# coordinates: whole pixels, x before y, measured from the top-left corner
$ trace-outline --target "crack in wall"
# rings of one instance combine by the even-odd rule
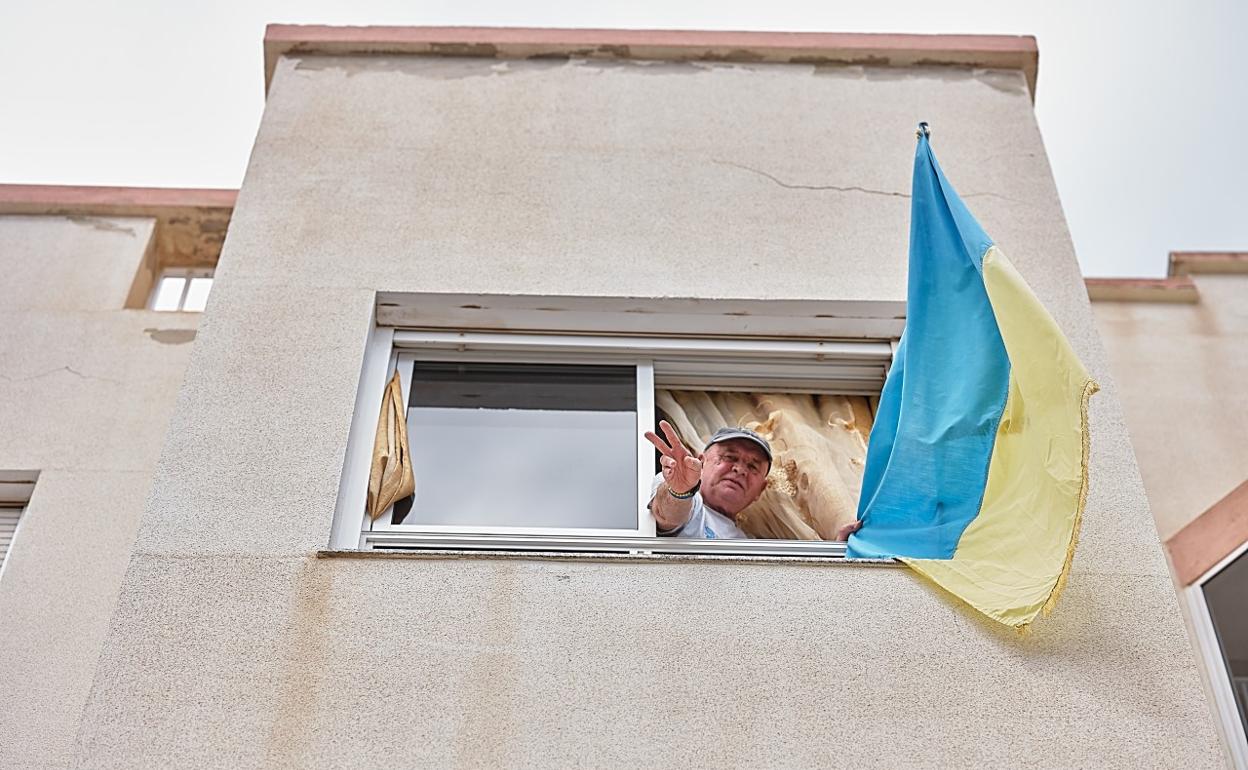
[[[910,199],[911,194],[896,191],[880,190],[854,185],[847,186],[829,185],[809,185],[788,183],[765,171],[731,161],[712,159],[714,163],[744,170],[765,178],[786,189],[822,191],[849,192],[859,192],[863,194]],[[961,198],[991,197],[1016,203],[1024,202],[1008,196],[990,192],[974,192],[961,194]]]
[[[11,377],[4,374],[0,374],[0,378],[12,382],[25,382],[34,380],[64,371],[83,379],[111,382],[117,384],[122,384],[121,380],[82,373],[67,365],[24,377]]]
[[[749,166],[729,161],[713,159],[714,163],[744,170],[765,178],[786,189],[794,189],[824,191],[851,192],[860,192],[865,194],[891,197],[910,198],[909,194],[895,191],[877,190],[854,185],[848,186],[826,185],[808,185],[788,183],[769,173]]]

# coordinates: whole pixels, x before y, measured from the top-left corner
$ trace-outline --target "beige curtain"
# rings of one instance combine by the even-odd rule
[[[722,426],[744,426],[757,431],[770,441],[775,459],[763,495],[738,516],[737,523],[750,537],[778,539],[833,540],[838,527],[855,521],[873,412],[867,397],[665,390],[657,390],[656,405],[693,452],[701,453],[709,436]]]
[[[414,474],[410,458],[400,376],[396,371],[385,390],[375,438],[367,495],[367,512],[373,521],[395,502],[413,493],[415,488]]]

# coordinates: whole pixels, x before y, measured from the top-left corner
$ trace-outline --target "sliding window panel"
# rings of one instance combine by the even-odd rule
[[[637,440],[638,410],[635,366],[570,365],[487,361],[417,361],[413,363],[407,411],[411,455],[416,478],[416,492],[407,514],[393,525],[425,527],[486,528],[597,529],[637,531]]]

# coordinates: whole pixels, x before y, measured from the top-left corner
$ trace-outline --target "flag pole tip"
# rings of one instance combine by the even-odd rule
[[[929,123],[925,122],[919,122],[915,133],[917,138],[930,137],[930,133]]]

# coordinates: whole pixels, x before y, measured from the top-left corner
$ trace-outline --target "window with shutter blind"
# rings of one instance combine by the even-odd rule
[[[20,471],[0,471],[0,574],[2,574],[11,549],[17,535],[24,510],[31,497],[37,476],[36,472]]]
[[[0,506],[0,570],[4,568],[10,546],[16,533],[17,527],[23,508],[16,507]]]
[[[370,457],[361,450],[373,447],[377,407],[362,404],[340,500],[333,547],[354,550],[465,549],[597,552],[662,552],[841,557],[844,543],[831,542],[837,516],[856,517],[857,487],[840,494],[853,506],[806,517],[779,490],[749,508],[749,539],[717,542],[658,539],[648,505],[658,462],[654,448],[640,435],[663,417],[703,434],[727,424],[759,428],[777,444],[777,475],[792,441],[804,438],[833,453],[838,436],[854,446],[856,455],[842,458],[860,483],[866,431],[893,352],[893,340],[731,338],[394,329],[380,332],[374,367],[365,366],[366,378],[382,384],[398,373],[417,491],[370,521],[363,513],[362,494]],[[797,474],[807,487],[822,481],[814,472]],[[683,439],[697,450],[706,437],[690,434]],[[374,383],[361,383],[363,393],[373,393]]]

